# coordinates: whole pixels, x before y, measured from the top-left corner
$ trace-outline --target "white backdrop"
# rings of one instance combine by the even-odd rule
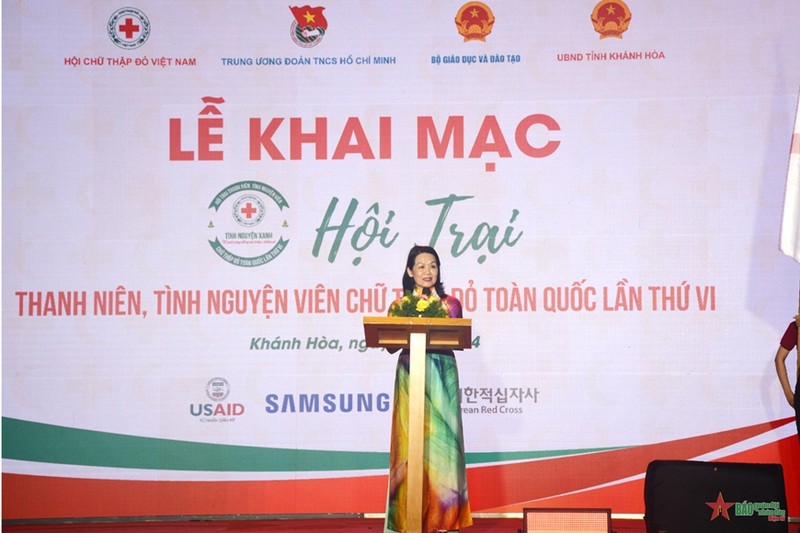
[[[486,3],[496,20],[485,40],[464,41],[453,23],[463,3],[382,3],[363,0],[321,6],[328,28],[312,46],[300,47],[290,36],[294,15],[280,2],[137,2],[132,17],[147,16],[150,37],[135,49],[114,45],[107,26],[122,3],[11,1],[3,3],[3,421],[132,437],[274,449],[385,453],[394,361],[388,353],[360,349],[362,315],[384,315],[401,277],[406,252],[413,243],[433,244],[441,254],[444,285],[461,298],[474,325],[475,347],[459,357],[467,452],[531,454],[657,444],[744,428],[793,416],[775,379],[771,356],[797,307],[799,267],[776,249],[790,138],[800,79],[800,5],[795,2],[629,2],[631,24],[620,38],[600,38],[590,20],[595,1]],[[46,445],[40,455],[32,433],[4,430],[3,471],[8,474],[107,479],[266,480],[385,474],[373,465],[344,471],[178,466],[166,458],[157,465],[106,463],[102,447],[86,462],[57,457]],[[216,309],[211,297],[241,296],[239,311]],[[767,444],[793,436],[792,424],[765,439]],[[130,458],[149,456],[148,446],[131,442]],[[241,209],[249,202],[261,219],[255,224]],[[99,295],[114,303],[103,315]]]

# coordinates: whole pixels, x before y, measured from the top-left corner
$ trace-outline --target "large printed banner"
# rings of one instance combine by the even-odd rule
[[[442,257],[441,278],[473,322],[473,347],[458,354],[471,505],[475,512],[518,512],[529,506],[611,507],[614,513],[644,513],[644,472],[652,459],[782,463],[787,481],[788,510],[746,501],[736,511],[768,513],[773,521],[800,514],[800,454],[792,410],[783,397],[772,362],[780,337],[796,312],[800,266],[778,250],[778,236],[800,71],[800,2],[599,1],[385,2],[367,0],[305,5],[271,1],[16,1],[3,1],[3,328],[2,393],[3,519],[384,512],[395,356],[365,347],[362,317],[384,315],[399,291],[407,250],[416,243],[433,245]]]

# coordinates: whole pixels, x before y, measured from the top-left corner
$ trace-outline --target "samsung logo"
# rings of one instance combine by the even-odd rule
[[[391,396],[386,393],[332,393],[318,394],[266,394],[265,399],[265,410],[268,414],[285,413],[322,413],[378,412],[387,412],[391,407]]]

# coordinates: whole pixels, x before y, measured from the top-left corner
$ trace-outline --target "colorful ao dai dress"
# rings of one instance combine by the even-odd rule
[[[473,525],[468,499],[461,413],[459,397],[459,384],[456,360],[452,351],[435,351],[426,354],[426,382],[423,475],[423,532],[428,533],[442,531],[453,531]],[[409,353],[404,349],[399,356],[396,369],[391,438],[389,483],[385,531],[406,533],[406,512],[409,404]],[[443,299],[450,309],[450,318],[462,318],[461,303],[455,298],[447,296]]]

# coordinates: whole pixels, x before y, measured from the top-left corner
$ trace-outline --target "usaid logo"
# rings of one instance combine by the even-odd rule
[[[244,405],[240,403],[223,402],[230,396],[231,389],[230,385],[226,379],[221,377],[214,377],[207,382],[205,389],[206,396],[214,403],[196,403],[190,404],[190,414],[198,418],[200,422],[234,422],[237,416],[243,415],[245,411]]]

